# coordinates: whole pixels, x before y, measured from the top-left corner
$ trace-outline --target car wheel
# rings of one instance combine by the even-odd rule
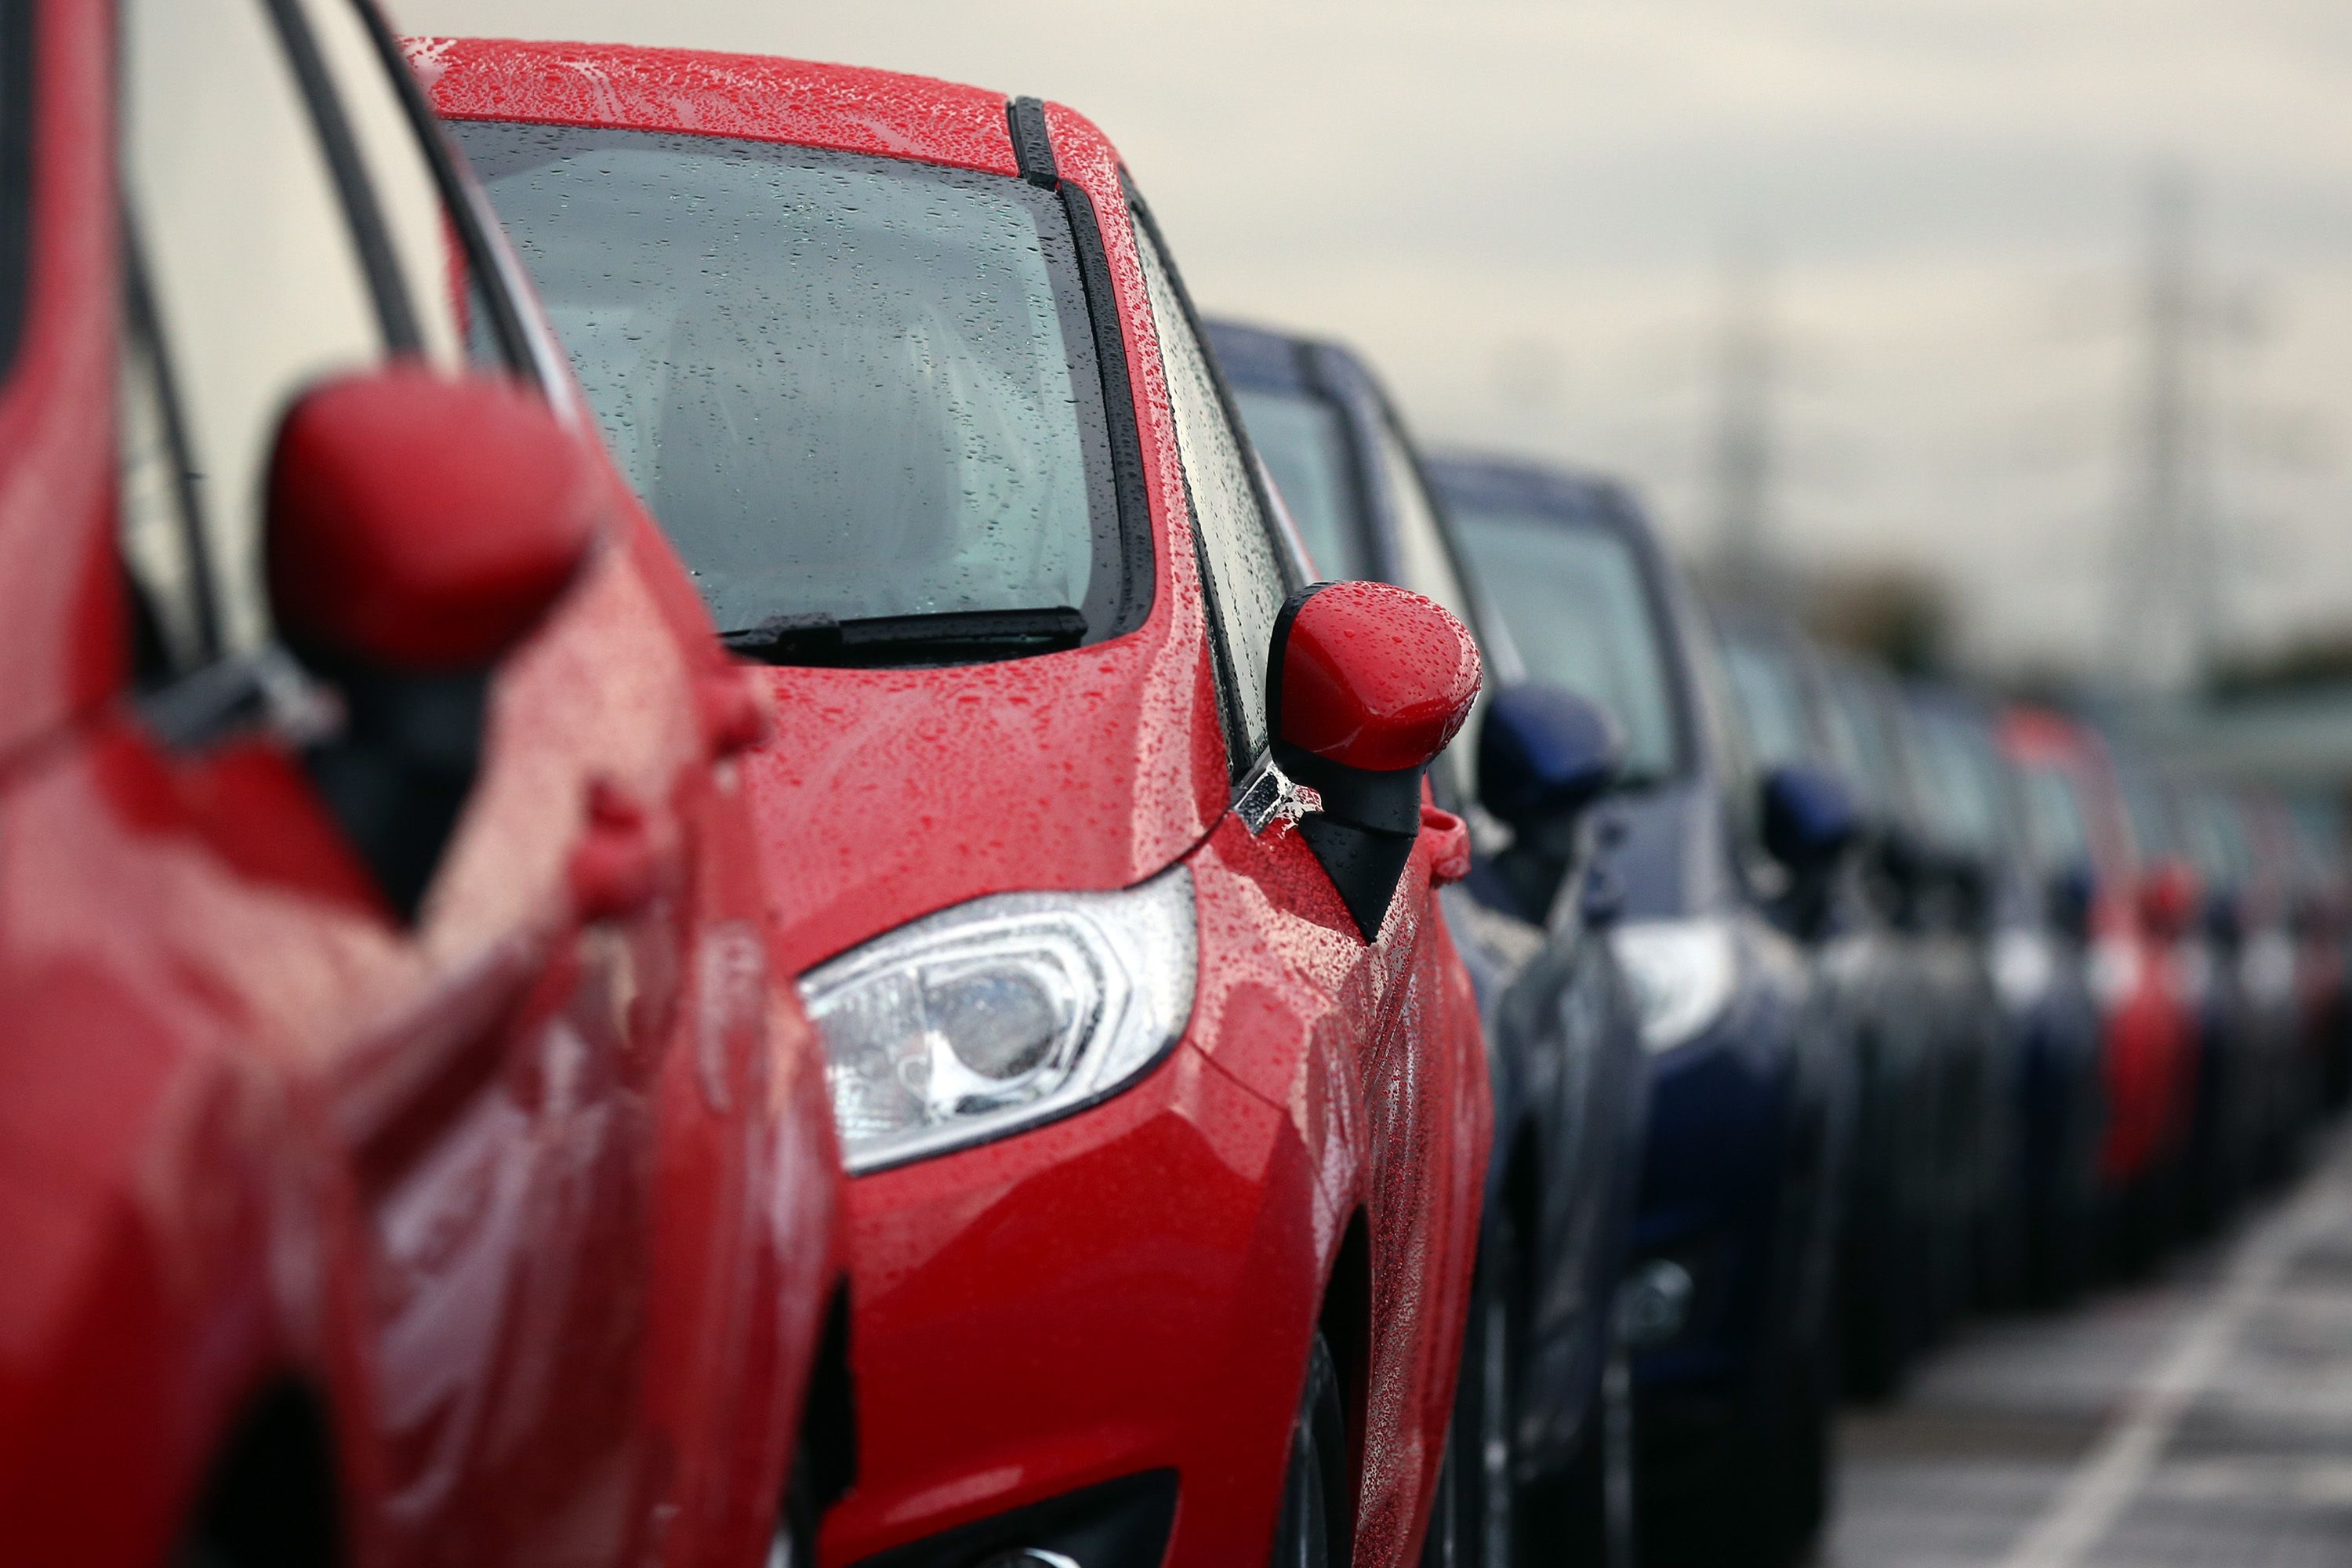
[[[1318,1328],[1312,1339],[1298,1412],[1295,1418],[1281,1505],[1270,1561],[1271,1568],[1328,1568],[1348,1563],[1350,1555],[1345,1418],[1336,1365],[1325,1336]]]
[[[1704,1474],[1706,1486],[1680,1491],[1671,1505],[1658,1498],[1644,1507],[1639,1542],[1643,1561],[1655,1568],[1788,1568],[1801,1561],[1829,1513],[1832,1469],[1832,1401],[1826,1350],[1811,1348],[1787,1353],[1772,1388],[1773,1397],[1747,1416]]]
[[[1509,1568],[1514,1549],[1517,1510],[1511,1397],[1517,1360],[1517,1234],[1507,1206],[1498,1205],[1488,1210],[1467,1319],[1445,1458],[1422,1555],[1423,1568]]]
[[[1778,1481],[1769,1502],[1777,1518],[1780,1561],[1795,1559],[1819,1534],[1830,1510],[1833,1466],[1832,1399],[1819,1350],[1801,1355],[1791,1375],[1773,1440],[1768,1444],[1769,1470]]]
[[[1631,1568],[1637,1561],[1632,1358],[1612,1336],[1589,1424],[1573,1461],[1562,1475],[1531,1490],[1519,1549],[1525,1568]]]

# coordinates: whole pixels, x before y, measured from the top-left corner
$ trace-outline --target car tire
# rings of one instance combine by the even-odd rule
[[[1639,1560],[1636,1547],[1631,1356],[1612,1337],[1588,1426],[1572,1461],[1563,1475],[1530,1489],[1520,1543],[1520,1568],[1630,1568]]]
[[[1346,1422],[1336,1363],[1324,1333],[1318,1328],[1311,1341],[1298,1410],[1296,1414],[1269,1568],[1337,1568],[1349,1563],[1351,1555]]]
[[[1820,1533],[1830,1511],[1833,1470],[1833,1399],[1820,1350],[1810,1350],[1798,1356],[1782,1399],[1774,1433],[1761,1456],[1763,1473],[1773,1477],[1771,1494],[1764,1500],[1779,1539],[1775,1561],[1784,1563],[1797,1559]]]
[[[1518,1363],[1518,1237],[1508,1205],[1495,1205],[1487,1211],[1465,1327],[1445,1459],[1422,1553],[1422,1568],[1511,1568],[1518,1514],[1512,1396]]]

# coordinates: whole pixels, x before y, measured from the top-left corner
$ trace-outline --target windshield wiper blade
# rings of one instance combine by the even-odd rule
[[[721,644],[739,656],[775,665],[847,667],[957,663],[984,658],[1056,650],[1079,646],[1088,628],[1083,612],[1066,606],[1036,609],[966,611],[841,619],[824,614],[772,616],[751,627],[720,632]]]

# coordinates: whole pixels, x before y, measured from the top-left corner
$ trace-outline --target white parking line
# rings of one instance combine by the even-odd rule
[[[2147,1374],[2138,1381],[2110,1424],[2055,1498],[2002,1559],[2000,1568],[2076,1568],[2101,1540],[2157,1464],[2176,1428],[2221,1366],[2244,1321],[2278,1283],[2299,1252],[2329,1227],[2344,1225],[2348,1215],[2342,1185],[2321,1171],[2295,1202],[2260,1223],[2237,1247],[2210,1305],[2184,1326]]]

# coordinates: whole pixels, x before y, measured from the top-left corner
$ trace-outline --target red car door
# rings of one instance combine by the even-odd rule
[[[772,1022],[757,895],[739,854],[706,856],[696,831],[726,803],[709,766],[713,655],[690,593],[652,547],[575,416],[578,481],[601,492],[606,536],[527,640],[492,668],[408,677],[287,651],[312,584],[272,580],[267,531],[289,418],[319,387],[404,366],[523,387],[567,410],[569,384],[500,279],[498,256],[406,102],[389,42],[353,0],[127,0],[121,12],[121,175],[131,309],[121,339],[118,547],[136,636],[110,639],[111,597],[83,621],[94,662],[136,646],[121,697],[6,795],[0,835],[38,846],[18,885],[43,901],[38,943],[16,922],[0,956],[21,980],[37,948],[89,957],[118,1016],[148,1016],[174,1058],[149,1105],[112,1108],[126,1140],[152,1134],[152,1117],[212,1095],[225,1109],[158,1152],[146,1242],[186,1268],[158,1277],[142,1355],[214,1355],[220,1408],[188,1412],[189,1426],[226,1427],[258,1388],[318,1386],[331,1415],[339,1506],[360,1561],[636,1563],[726,1515],[740,1536],[767,1528],[784,1468],[780,1367],[741,1260],[776,1226],[823,1219],[769,1190],[751,1140],[782,1096],[756,1042]],[[723,1426],[756,1484],[733,1486],[695,1470]],[[457,484],[425,448],[410,457],[420,494]],[[398,481],[356,505],[420,506]],[[261,1331],[220,1306],[243,1293]],[[389,634],[429,644],[441,631],[424,624]]]
[[[1491,1115],[1475,1004],[1433,897],[1440,868],[1457,878],[1467,866],[1466,828],[1424,804],[1423,829],[1384,910],[1350,910],[1302,835],[1255,813],[1228,813],[1194,864],[1201,920],[1244,922],[1257,931],[1269,998],[1307,979],[1339,1004],[1321,1015],[1304,1105],[1292,1103],[1336,1188],[1340,1151],[1360,1137],[1374,1169],[1359,1174],[1370,1201],[1372,1378],[1365,1391],[1363,1480],[1357,1518],[1357,1561],[1400,1561],[1421,1521],[1438,1470],[1454,1385]],[[1146,210],[1137,206],[1137,237],[1165,369],[1169,404],[1210,588],[1219,682],[1237,775],[1270,767],[1266,656],[1286,599],[1306,576],[1296,548],[1277,531],[1181,285]],[[1279,1102],[1293,1094],[1290,1083],[1253,1083]],[[1246,995],[1255,982],[1238,973],[1214,983]]]

